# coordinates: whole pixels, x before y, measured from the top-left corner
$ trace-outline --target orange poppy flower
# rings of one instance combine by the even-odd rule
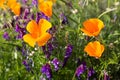
[[[101,30],[104,26],[103,22],[99,19],[95,18],[87,20],[83,23],[84,28],[79,29],[85,33],[85,34],[91,37],[92,36],[98,36],[98,34],[99,34]]]
[[[93,42],[89,42],[85,48],[84,51],[87,52],[88,55],[94,57],[98,58],[101,57],[102,54],[104,50],[104,46],[99,43],[101,42],[95,41]]]
[[[8,0],[7,5],[13,12],[15,15],[20,15],[20,10],[21,6],[20,3],[19,3],[15,0]]]
[[[23,36],[23,40],[31,46],[34,47],[35,43],[36,44],[39,46],[44,46],[49,39],[51,38],[51,34],[50,34],[47,32],[46,31],[52,27],[51,23],[44,19],[40,19],[38,24],[33,20],[32,20],[28,23],[26,28],[29,33],[30,34],[26,34]]]
[[[52,15],[52,8],[53,4],[52,1],[49,1],[39,0],[39,7],[40,11],[44,13],[46,16],[51,17]]]
[[[50,0],[48,1],[56,2],[56,0]]]
[[[0,8],[3,8],[5,11],[5,4],[4,6],[5,0],[0,0]]]

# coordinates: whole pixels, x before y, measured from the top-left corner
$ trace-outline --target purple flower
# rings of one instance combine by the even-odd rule
[[[91,77],[95,72],[93,68],[89,68],[88,73],[88,77]]]
[[[68,22],[68,20],[66,16],[62,13],[60,15],[61,23],[63,24],[67,24]]]
[[[4,32],[3,37],[4,39],[9,40],[10,38],[9,34],[6,32]]]
[[[64,58],[63,67],[65,66],[68,60],[72,53],[73,47],[71,44],[68,44],[66,50]]]
[[[54,50],[55,47],[53,43],[51,42],[50,42],[45,45],[47,46],[42,46],[42,49],[44,53],[45,54],[47,59],[49,59],[51,55],[53,50]]]
[[[47,78],[50,79],[52,78],[52,73],[50,65],[48,63],[44,65],[43,65],[41,69],[41,72],[46,75]]]
[[[28,60],[25,60],[22,62],[25,67],[27,71],[30,71],[30,67],[27,61]]]
[[[26,32],[25,28],[21,28],[20,26],[16,25],[15,30],[17,33],[18,31],[18,34],[16,38],[18,39],[22,39],[23,36]]]
[[[27,0],[22,0],[22,1],[25,5],[27,2]]]
[[[53,35],[54,34],[55,34],[57,30],[55,26],[51,27],[53,28],[50,28],[48,32]]]
[[[51,63],[54,65],[55,70],[56,72],[59,68],[59,65],[60,63],[57,58],[54,58]]]
[[[25,8],[24,12],[23,19],[27,19],[27,18],[30,13],[30,9],[29,8]]]
[[[82,73],[86,70],[87,66],[86,68],[86,63],[84,62],[79,66],[77,67],[79,68],[77,68],[75,73],[78,78],[81,74],[84,74]]]
[[[38,4],[38,0],[32,0],[32,5],[37,7]]]
[[[104,80],[110,80],[110,77],[109,77],[107,72],[105,70],[104,73]]]
[[[50,20],[50,18],[45,15],[45,14],[41,12],[37,12],[36,17],[36,22],[38,23],[41,18],[43,18],[47,20]]]
[[[16,24],[15,30],[16,32],[20,32],[21,28],[17,25]]]

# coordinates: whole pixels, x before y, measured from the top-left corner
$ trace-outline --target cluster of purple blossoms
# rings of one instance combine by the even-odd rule
[[[26,4],[28,0],[22,0],[22,3]]]
[[[77,67],[79,68],[77,68],[75,73],[78,78],[82,73],[83,75],[83,73],[87,68],[86,63],[84,61],[82,64]]]
[[[27,61],[28,60],[25,60],[22,62],[25,67],[27,71],[30,71],[31,68],[30,67]]]
[[[42,66],[41,70],[42,74],[45,74],[47,78],[47,79],[51,80],[52,76],[52,71],[50,66],[47,62],[46,64]]]
[[[110,80],[110,78],[107,72],[105,70],[104,72],[104,80]]]
[[[4,32],[3,37],[5,40],[9,40],[10,38],[9,34],[6,32]]]
[[[31,71],[32,67],[34,67],[34,63],[32,59],[30,58],[28,59],[27,59],[22,62],[25,67],[27,71]]]
[[[88,68],[87,67],[85,62],[82,62],[77,68],[75,74],[78,79],[80,79],[82,73],[83,74],[86,70],[87,72],[87,80],[89,80],[91,77],[92,76],[95,74],[95,71],[92,67]]]
[[[37,7],[38,4],[38,0],[32,0],[32,5]]]
[[[62,24],[68,24],[68,20],[66,16],[62,13],[60,15],[60,19]]]
[[[37,12],[36,15],[36,22],[38,23],[41,18],[43,18],[49,21],[51,19],[43,13],[41,12]]]
[[[89,80],[90,77],[95,74],[95,72],[93,68],[89,68],[88,71],[88,80]]]
[[[23,36],[26,32],[25,28],[21,28],[20,26],[16,24],[15,31],[19,34],[15,37],[18,39],[22,39]]]
[[[66,48],[66,50],[64,58],[63,67],[65,66],[68,60],[72,53],[73,47],[71,44],[68,44]]]
[[[59,61],[57,58],[55,58],[50,62],[54,65],[55,71],[58,71],[60,62]]]
[[[47,59],[49,59],[52,53],[53,49],[54,49],[52,44],[51,43],[47,43],[47,45],[46,46],[42,46],[42,49],[44,53],[45,54]]]

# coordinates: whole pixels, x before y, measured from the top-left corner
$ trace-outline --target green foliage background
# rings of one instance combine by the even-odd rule
[[[88,67],[92,67],[95,69],[96,73],[95,77],[99,80],[103,80],[104,75],[104,71],[107,71],[109,76],[111,80],[119,80],[120,78],[119,73],[120,75],[120,0],[57,0],[53,7],[53,15],[50,21],[53,25],[54,26],[56,26],[56,33],[55,35],[56,39],[55,43],[57,43],[57,47],[52,53],[51,59],[55,58],[56,57],[62,62],[64,58],[66,44],[72,44],[73,46],[73,51],[71,56],[67,63],[67,64],[64,68],[60,67],[60,70],[56,72],[53,69],[52,72],[53,76],[53,80],[73,80],[71,79],[78,80],[74,76],[75,71],[77,67],[76,58],[80,58],[81,61],[85,61]],[[45,58],[45,56],[40,47],[37,51],[33,48],[26,44],[28,49],[31,53],[33,51],[35,52],[33,56],[29,56],[34,62],[34,67],[32,67],[32,72],[28,72],[25,68],[22,62],[24,59],[20,51],[16,50],[16,46],[22,47],[22,40],[18,40],[14,39],[14,36],[18,33],[15,33],[11,27],[9,28],[3,28],[3,24],[6,22],[11,22],[12,17],[10,13],[5,13],[5,17],[3,17],[3,13],[1,9],[0,12],[0,80],[39,80],[41,75],[42,75],[40,71],[41,66],[47,62],[49,63],[49,60]],[[105,45],[105,50],[101,58],[100,59],[96,59],[92,57],[90,57],[83,51],[85,46],[89,42],[95,40],[94,38],[89,38],[91,39],[87,40],[85,35],[82,34],[84,33],[80,31],[80,28],[83,27],[82,23],[89,18],[97,18],[101,19],[104,23],[105,24],[105,28],[101,31],[100,35],[98,38],[101,43]],[[64,13],[68,20],[68,24],[65,25],[61,24],[61,21],[59,17],[60,13]],[[2,36],[4,32],[5,31],[7,31],[11,37],[10,41],[6,41]],[[81,75],[81,80],[86,80],[87,76],[87,70],[85,73]],[[77,11],[78,12],[74,13],[73,13],[76,9]],[[32,9],[36,10],[35,6]],[[52,65],[52,69],[54,68]],[[94,78],[90,79],[93,80],[93,79]]]

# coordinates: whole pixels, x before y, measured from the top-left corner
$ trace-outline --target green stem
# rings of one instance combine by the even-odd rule
[[[68,16],[67,16],[70,20],[77,24],[79,24],[77,21],[72,18]]]
[[[75,73],[77,72],[75,72],[72,78],[72,80],[75,80]]]
[[[15,44],[11,43],[7,43],[3,42],[5,43],[0,43],[1,44],[5,44],[15,46],[22,47],[22,46]]]
[[[109,13],[109,12],[117,10],[117,8],[114,8],[107,10],[98,16],[98,18],[99,18],[105,14]]]

